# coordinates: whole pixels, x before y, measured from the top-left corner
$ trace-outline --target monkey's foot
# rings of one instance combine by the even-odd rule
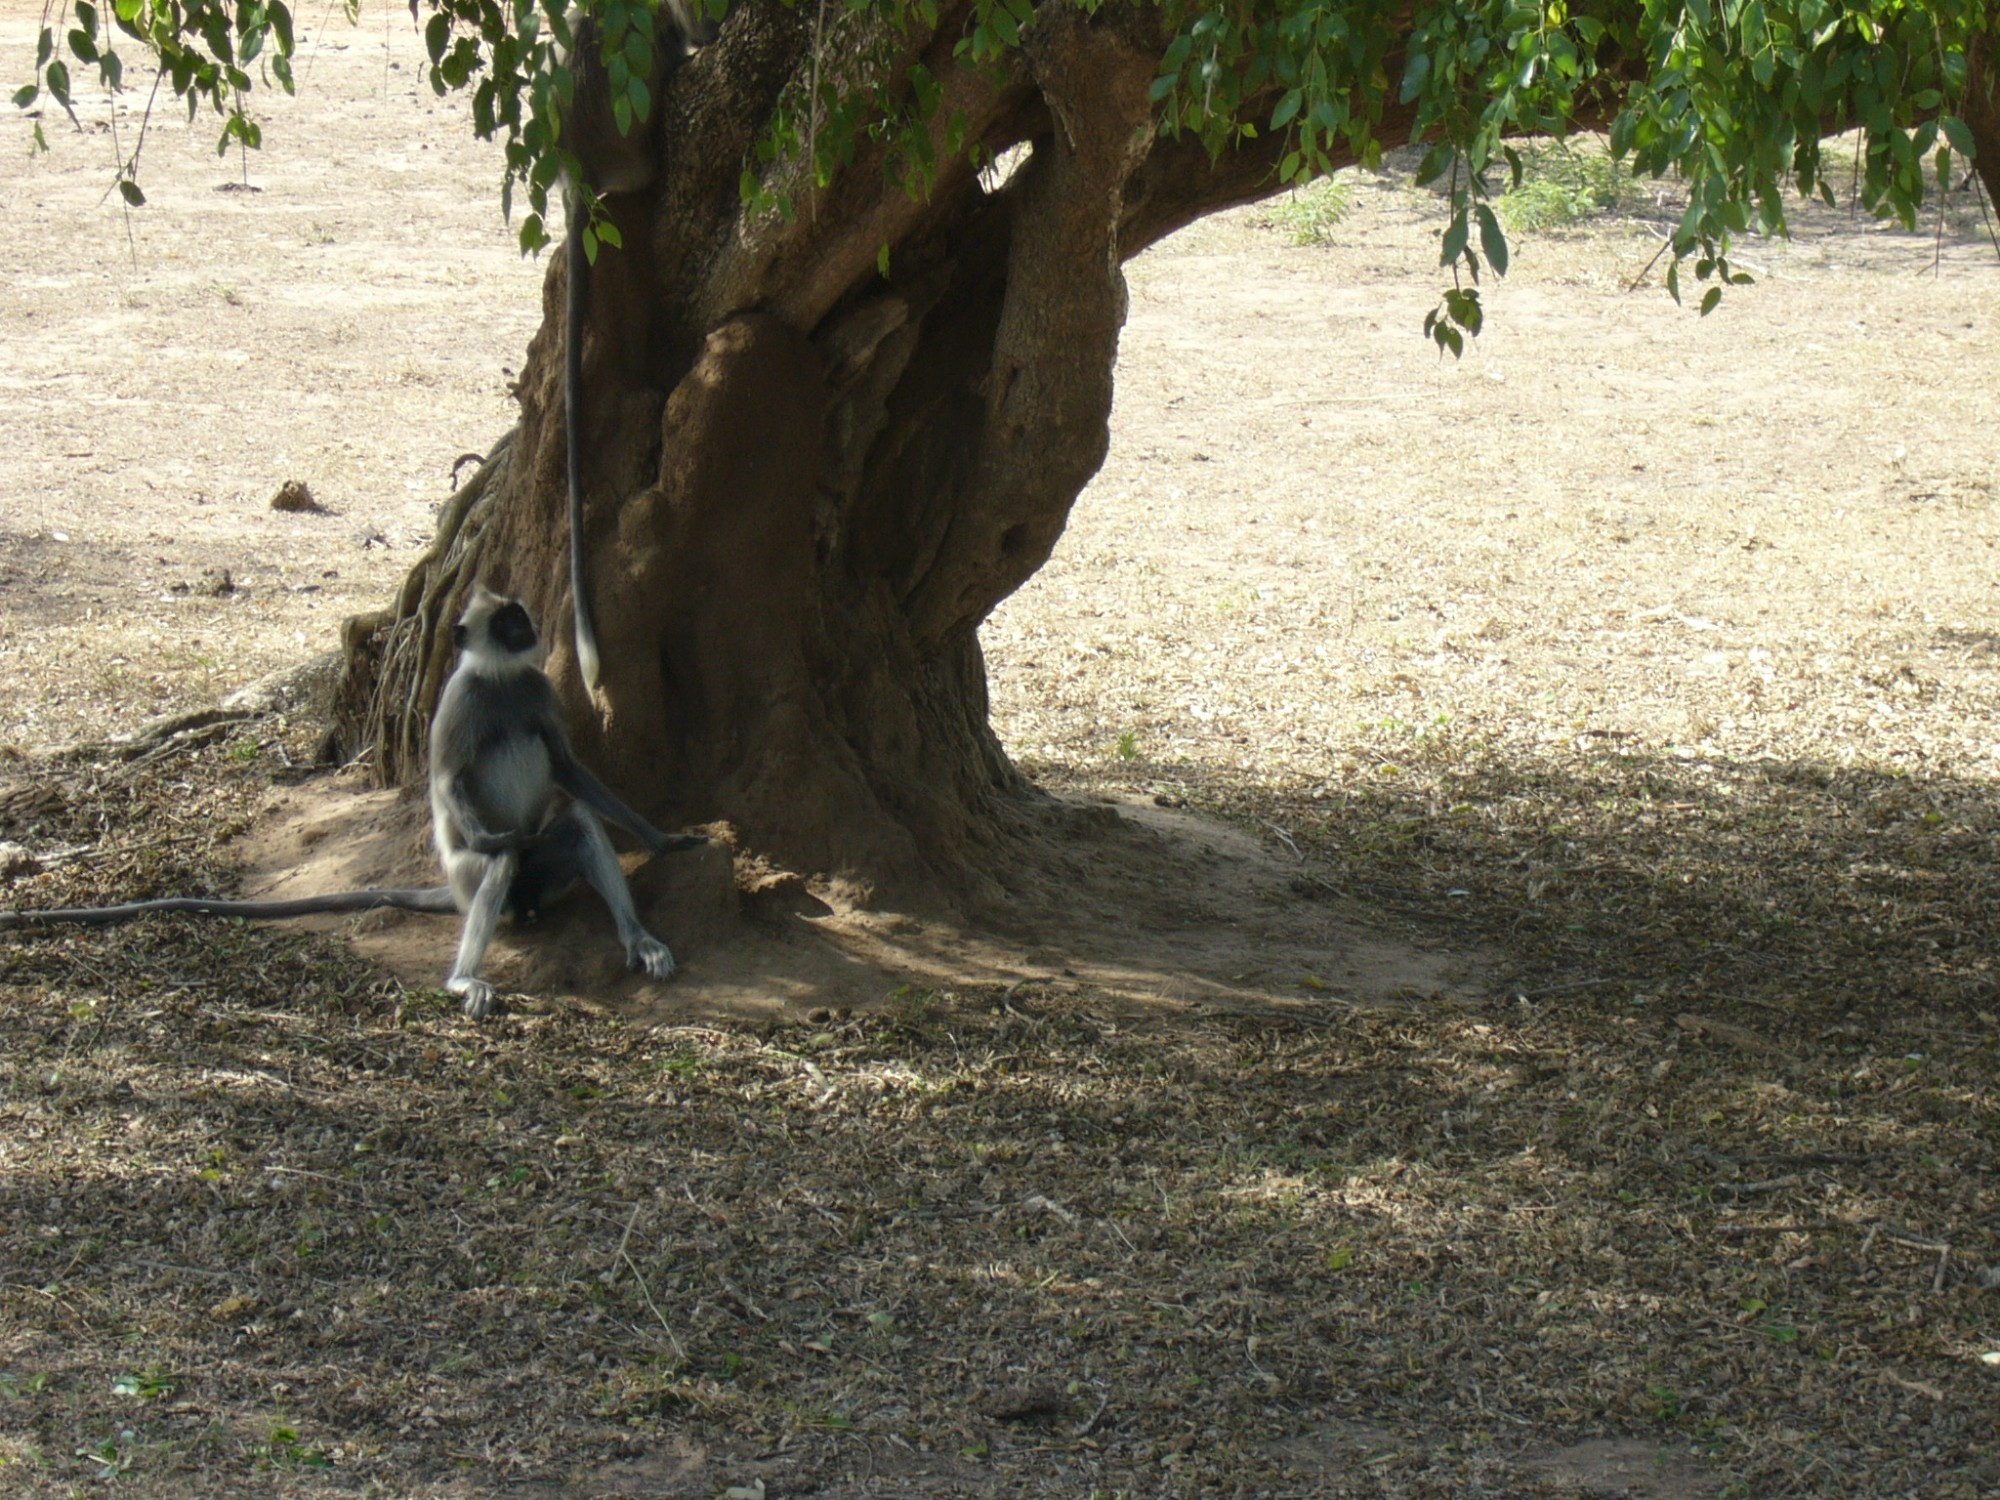
[[[475,1022],[485,1019],[494,1005],[496,992],[491,984],[473,976],[454,976],[447,980],[445,987],[448,991],[461,997],[463,1013]]]
[[[641,935],[628,949],[628,967],[642,971],[650,978],[663,981],[675,972],[676,963],[667,945],[649,935]]]
[[[682,852],[692,849],[706,847],[711,841],[707,835],[699,834],[678,833],[664,835],[652,851],[655,854]]]

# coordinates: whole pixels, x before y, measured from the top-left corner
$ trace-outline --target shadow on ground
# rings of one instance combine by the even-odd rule
[[[1194,768],[1139,767],[1080,796],[1139,790],[1230,814],[1241,831],[1079,820],[1135,881],[1101,912],[1086,882],[1063,929],[1039,908],[1012,945],[877,913],[847,930],[807,902],[753,907],[729,942],[690,936],[691,977],[743,947],[825,944],[852,982],[746,1014],[695,1014],[641,995],[589,1008],[546,997],[482,1028],[323,934],[190,921],[5,941],[0,1028],[0,1459],[29,1495],[116,1476],[132,1494],[337,1493],[705,1496],[762,1481],[768,1495],[1965,1495],[2000,1486],[1990,1435],[1995,1066],[1980,870],[1997,826],[1990,788],[1860,770],[1603,755],[1562,764],[1461,749],[1325,796]],[[36,823],[4,833],[48,849],[117,828],[119,848],[12,888],[67,899],[98,879],[214,882],[213,836],[247,823],[271,784],[238,737],[130,776],[76,764],[31,772]],[[1431,977],[1376,993],[1336,967],[1341,934],[1357,932]],[[1155,927],[1138,891],[1178,892],[1180,916]]]

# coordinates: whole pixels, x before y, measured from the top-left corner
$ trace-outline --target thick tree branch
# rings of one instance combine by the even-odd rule
[[[1148,87],[1158,56],[1102,15],[1094,19],[1063,9],[1040,14],[1024,45],[1024,55],[1053,123],[1003,192],[1011,218],[1005,291],[983,395],[986,408],[979,450],[963,503],[955,509],[937,558],[907,603],[917,638],[931,641],[980,619],[1047,560],[1077,493],[1101,464],[1106,448],[1117,342],[1127,306],[1118,254],[1118,232],[1127,180],[1153,142]]]

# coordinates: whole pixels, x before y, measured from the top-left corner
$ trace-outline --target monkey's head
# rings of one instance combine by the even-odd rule
[[[454,643],[474,665],[494,669],[517,668],[523,664],[538,665],[539,638],[530,614],[519,600],[493,592],[480,584],[473,595],[454,630]]]

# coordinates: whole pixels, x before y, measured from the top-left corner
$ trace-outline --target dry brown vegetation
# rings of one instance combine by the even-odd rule
[[[1295,248],[1262,210],[1199,226],[1134,266],[1113,453],[1051,565],[988,626],[996,714],[1013,752],[1052,790],[1185,807],[1234,825],[1166,870],[1080,872],[1076,929],[917,983],[860,965],[832,1001],[795,991],[752,1021],[717,999],[696,948],[685,980],[644,1006],[527,999],[485,1028],[331,936],[209,923],[0,940],[0,1487],[53,1494],[766,1495],[1977,1496],[2000,1491],[1995,918],[2000,270],[1966,199],[1933,242],[1813,210],[1793,244],[1754,247],[1761,281],[1700,322],[1634,280],[1656,245],[1647,204],[1527,239],[1466,362],[1440,365],[1419,338],[1435,206],[1392,174],[1358,178],[1333,248]],[[415,94],[418,45],[389,13],[329,34],[303,102],[275,110],[253,195],[224,194],[207,135],[164,131],[130,251],[87,142],[0,169],[0,203],[30,266],[4,309],[8,442],[0,452],[0,737],[39,757],[0,764],[0,833],[36,858],[3,876],[8,906],[227,884],[235,835],[306,774],[314,726],[281,714],[130,746],[46,753],[215,696],[330,645],[341,614],[377,604],[423,541],[451,460],[505,426],[504,374],[534,326],[539,269],[514,263],[462,120]],[[1170,887],[1175,928],[1122,934],[1090,894],[1113,875]],[[1103,956],[1121,936],[1167,955],[1115,984]],[[332,516],[267,509],[285,479],[304,480]],[[5,8],[0,55],[22,55],[25,10]]]

